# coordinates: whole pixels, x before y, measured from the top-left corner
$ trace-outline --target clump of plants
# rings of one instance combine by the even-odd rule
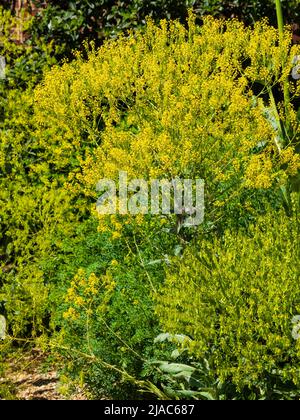
[[[299,300],[299,217],[296,211],[290,219],[284,212],[275,213],[271,211],[246,229],[235,232],[228,230],[222,237],[203,240],[187,249],[182,258],[175,260],[168,272],[166,281],[157,297],[156,311],[164,330],[172,334],[184,334],[188,337],[179,348],[184,349],[192,358],[194,362],[206,360],[211,374],[222,384],[231,383],[246,398],[256,398],[275,399],[299,397],[299,371],[300,343],[293,331],[295,320],[300,311]]]
[[[250,28],[235,20],[228,21],[205,18],[203,26],[197,26],[195,16],[190,15],[187,25],[164,21],[157,27],[150,19],[146,29],[105,43],[101,48],[77,54],[72,62],[53,67],[35,90],[16,95],[11,91],[4,113],[0,159],[2,173],[0,193],[2,247],[1,308],[8,322],[9,338],[52,336],[51,345],[67,359],[66,370],[89,385],[95,395],[106,394],[120,398],[136,395],[139,389],[162,397],[169,394],[160,389],[164,371],[154,360],[166,360],[172,343],[162,350],[154,347],[154,339],[162,332],[189,337],[186,353],[180,356],[183,364],[209,362],[209,380],[232,383],[236,395],[253,396],[274,395],[277,383],[297,389],[298,342],[288,337],[288,325],[298,310],[297,279],[297,245],[298,219],[294,213],[293,181],[297,179],[300,163],[297,153],[299,118],[292,104],[299,97],[300,85],[290,77],[300,47],[291,47],[289,32],[279,32],[263,21]],[[181,225],[176,214],[100,215],[96,213],[97,182],[105,177],[118,183],[120,171],[126,172],[129,178],[143,179],[147,185],[154,179],[203,179],[205,183],[205,218],[203,224],[193,228]],[[266,255],[262,264],[261,249]]]

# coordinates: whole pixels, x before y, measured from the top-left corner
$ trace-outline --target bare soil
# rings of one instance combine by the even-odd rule
[[[78,389],[71,395],[67,397],[59,392],[61,387],[58,375],[57,370],[49,368],[45,355],[38,351],[32,351],[31,353],[25,354],[20,357],[16,360],[9,360],[5,374],[5,378],[0,378],[0,385],[5,386],[10,390],[10,399],[23,400],[85,400],[87,399],[83,391]]]

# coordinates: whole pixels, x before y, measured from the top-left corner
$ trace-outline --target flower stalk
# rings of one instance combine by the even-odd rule
[[[284,81],[284,87],[283,85],[284,93],[284,101],[286,117],[286,133],[288,137],[290,130],[290,115],[289,117],[290,102],[289,81],[287,77]],[[284,37],[284,23],[282,7],[281,0],[275,0],[276,6],[277,19],[278,23],[279,37],[280,44],[282,44]],[[283,63],[284,67],[285,63]]]

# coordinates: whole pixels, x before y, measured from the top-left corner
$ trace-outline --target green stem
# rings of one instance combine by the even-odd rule
[[[281,37],[283,37],[284,33],[284,22],[282,9],[281,0],[275,0],[276,4],[276,8],[277,16],[278,26],[279,32]]]
[[[289,116],[290,102],[289,81],[287,77],[284,81],[284,99],[286,118],[286,132],[289,133],[290,131],[290,114]],[[278,25],[280,43],[281,45],[284,37],[284,23],[282,7],[281,0],[275,0]],[[283,63],[283,68],[285,64],[286,63]]]

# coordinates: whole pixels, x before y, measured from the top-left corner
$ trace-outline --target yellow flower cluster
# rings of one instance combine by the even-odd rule
[[[87,278],[86,272],[84,270],[80,269],[74,278],[67,292],[65,300],[70,306],[67,311],[63,315],[64,319],[74,321],[80,318],[81,314],[85,313],[90,316],[94,313],[99,313],[103,314],[107,309],[108,305],[116,287],[116,284],[112,276],[109,272],[100,279],[93,273]],[[117,261],[113,260],[111,264],[113,268],[119,265]],[[99,306],[99,301],[101,302]]]
[[[72,307],[70,307],[63,315],[64,319],[67,320],[76,321],[79,317],[79,315],[77,311]]]
[[[297,175],[297,174],[300,169],[300,155],[296,153],[295,152],[294,148],[290,147],[289,147],[282,151],[282,152],[280,156],[280,161],[281,165],[285,165],[287,166],[285,170],[287,174],[293,176]]]
[[[276,176],[273,172],[273,165],[271,159],[267,159],[261,155],[254,155],[251,159],[248,166],[246,174],[246,186],[250,188],[267,189],[271,187]]]
[[[49,148],[53,140],[60,145],[59,161],[62,166],[66,164],[71,151],[83,149],[83,142],[96,147],[82,159],[82,172],[70,177],[70,182],[77,183],[87,194],[95,197],[95,186],[100,179],[107,178],[117,181],[120,170],[127,171],[128,177],[148,180],[156,178],[201,178],[205,180],[207,197],[211,197],[211,202],[225,203],[224,197],[220,200],[219,193],[226,184],[251,188],[270,188],[282,169],[280,160],[284,161],[290,173],[296,173],[298,166],[298,159],[290,149],[279,158],[274,140],[276,133],[264,114],[268,104],[254,97],[250,87],[259,80],[263,91],[284,80],[292,68],[292,58],[288,51],[289,33],[279,44],[277,31],[265,22],[257,23],[253,29],[245,28],[243,24],[234,20],[226,22],[205,18],[203,27],[196,27],[194,16],[190,16],[188,30],[177,22],[163,23],[158,28],[150,21],[145,32],[105,43],[98,51],[92,51],[87,61],[79,56],[74,62],[52,70],[46,77],[43,85],[36,90],[35,116],[43,131],[44,147]],[[122,237],[124,219],[116,222],[104,217],[99,217],[99,232],[110,232],[114,241]],[[260,144],[265,144],[263,150],[254,155],[253,150]],[[291,123],[296,126],[295,112],[291,109]],[[300,94],[299,87],[290,87],[294,95]],[[294,47],[291,54],[296,54],[300,47]]]

